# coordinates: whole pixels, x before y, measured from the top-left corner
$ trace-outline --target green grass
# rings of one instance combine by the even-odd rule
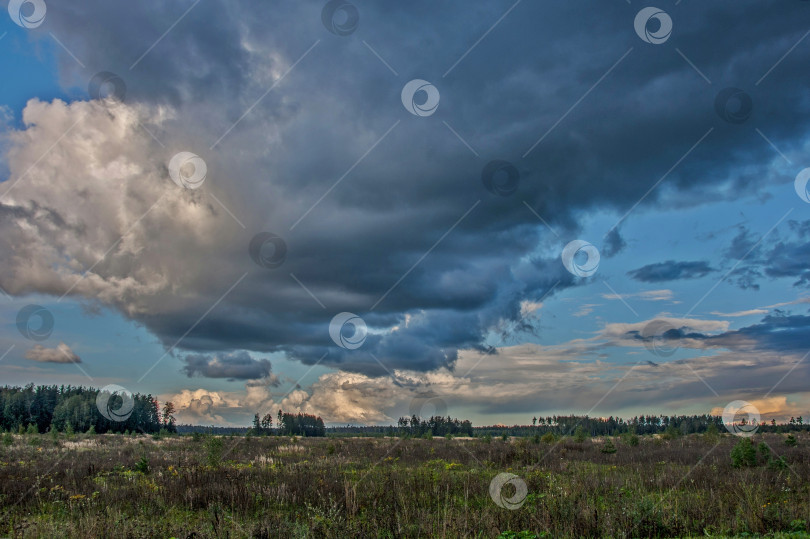
[[[754,445],[765,443],[790,466],[778,469],[761,462],[754,466],[734,467],[730,455],[738,438],[690,436],[668,439],[639,437],[637,446],[613,437],[616,453],[603,453],[607,440],[567,438],[540,444],[529,438],[487,443],[484,439],[305,438],[253,437],[127,437],[119,435],[77,435],[72,439],[20,434],[0,448],[0,536],[31,537],[426,537],[560,537],[737,536],[806,537],[810,520],[810,437],[798,434],[796,446],[786,445],[781,434],[756,435]],[[526,483],[528,494],[521,507],[511,510],[499,507],[489,496],[490,481],[501,472],[513,473]],[[503,495],[512,496],[511,486],[506,486]]]

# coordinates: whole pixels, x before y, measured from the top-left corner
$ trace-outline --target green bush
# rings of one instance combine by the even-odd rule
[[[554,443],[556,441],[556,437],[553,432],[546,432],[541,438],[542,443],[550,444]]]
[[[496,539],[537,539],[538,536],[533,532],[525,530],[524,531],[516,532],[508,531],[508,530],[501,533]]]
[[[795,446],[797,445],[797,441],[793,434],[789,434],[787,438],[785,440],[785,444],[791,447]]]
[[[574,437],[574,441],[578,443],[581,443],[585,441],[587,437],[585,430],[581,426],[576,428],[576,430],[573,437]]]
[[[26,430],[26,434],[32,435],[33,434],[37,434],[39,433],[37,427],[33,424],[29,424]]]
[[[606,442],[601,449],[601,452],[604,453],[608,454],[612,454],[617,452],[617,450],[615,446],[610,438],[608,438]]]
[[[744,467],[753,467],[757,465],[756,450],[750,438],[742,438],[737,443],[732,450],[730,454],[733,466],[737,468]]]
[[[664,440],[670,440],[678,438],[682,434],[679,428],[675,427],[674,425],[670,424],[665,431],[661,436]]]
[[[710,443],[715,444],[719,441],[719,432],[717,427],[715,423],[710,423],[707,428],[704,434],[704,439]]]
[[[623,440],[627,445],[635,447],[639,445],[640,441],[639,436],[634,433],[627,433],[622,436]]]
[[[206,444],[207,453],[206,457],[206,461],[208,465],[214,468],[218,468],[221,463],[223,452],[223,442],[222,438],[214,436],[209,439]]]
[[[150,470],[149,461],[144,455],[135,465],[133,468],[136,472],[139,472],[145,474],[149,474]]]
[[[790,528],[792,532],[803,532],[808,531],[806,521],[802,519],[797,519],[790,522]]]
[[[14,438],[13,436],[10,432],[3,435],[3,445],[5,446],[9,446],[13,445],[14,441]]]

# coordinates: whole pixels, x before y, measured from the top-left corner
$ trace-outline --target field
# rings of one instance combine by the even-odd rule
[[[606,439],[466,439],[332,438],[82,435],[4,435],[0,453],[0,536],[29,537],[521,537],[757,535],[804,536],[810,521],[810,437],[802,432],[795,447],[787,445],[783,434],[755,435],[754,446],[764,442],[790,466],[766,466],[761,454],[757,466],[733,468],[729,453],[740,438],[729,436],[642,437],[638,440],[612,438],[616,453],[604,453]],[[511,472],[526,484],[527,494],[515,510],[498,506],[490,495],[490,482],[502,472]],[[511,499],[516,488],[507,484],[501,495]]]

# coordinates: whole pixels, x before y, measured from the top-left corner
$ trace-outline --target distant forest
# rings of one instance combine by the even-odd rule
[[[156,399],[149,395],[132,394],[130,399],[114,393],[102,394],[99,400],[100,389],[69,386],[35,386],[30,384],[24,387],[0,387],[0,429],[13,432],[32,431],[43,433],[53,430],[64,432],[122,433],[126,432],[149,433],[159,433],[162,429],[168,432],[175,432],[174,405],[170,402],[165,403],[162,409]],[[98,402],[103,402],[107,414],[119,412],[120,416],[110,419],[101,413]]]
[[[646,415],[625,419],[616,417],[596,418],[575,415],[538,417],[533,418],[531,424],[508,426],[504,425],[472,426],[469,421],[438,417],[424,419],[416,416],[399,418],[397,426],[352,426],[330,427],[326,429],[328,435],[339,436],[361,435],[366,436],[442,436],[446,435],[461,436],[532,436],[550,433],[556,436],[571,435],[578,431],[587,436],[613,436],[630,433],[641,435],[648,434],[667,434],[674,436],[705,432],[709,429],[723,429],[722,416],[704,415]],[[800,416],[778,425],[775,420],[759,423],[758,432],[787,432],[805,430],[810,431],[810,427]]]
[[[557,415],[533,418],[531,424],[507,426],[503,425],[473,426],[470,421],[438,416],[423,418],[416,416],[400,418],[395,426],[347,426],[326,427],[322,418],[313,415],[284,413],[281,409],[275,416],[270,412],[261,417],[255,414],[252,427],[175,426],[175,407],[170,401],[161,405],[152,395],[131,394],[125,403],[120,395],[101,394],[99,389],[70,386],[36,386],[30,384],[24,387],[0,386],[0,430],[8,432],[46,432],[53,430],[62,432],[131,433],[158,433],[162,432],[186,434],[197,432],[237,435],[363,436],[532,436],[551,433],[557,436],[570,435],[577,431],[589,436],[613,436],[627,433],[680,435],[704,432],[708,429],[723,429],[722,417],[710,415],[644,415],[626,419],[616,417],[600,418],[571,415]],[[778,425],[775,420],[759,423],[758,432],[782,432],[810,430],[800,415]],[[111,419],[100,411],[99,402],[105,402],[107,411],[121,411],[120,417]]]

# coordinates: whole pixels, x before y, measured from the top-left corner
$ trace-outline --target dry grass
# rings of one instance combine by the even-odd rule
[[[525,531],[524,537],[551,535],[555,537],[608,536],[676,536],[758,534],[804,529],[810,520],[810,437],[800,434],[798,446],[788,448],[778,434],[756,436],[755,443],[765,441],[790,464],[791,469],[733,469],[728,453],[737,439],[726,435],[715,442],[696,436],[670,440],[644,438],[633,448],[614,438],[617,454],[601,453],[602,441],[575,442],[569,439],[553,446],[524,439],[499,440],[343,438],[339,439],[221,438],[221,448],[208,437],[136,438],[108,435],[70,441],[42,436],[16,436],[13,445],[0,448],[0,534],[25,537],[490,537]],[[498,507],[489,496],[490,481],[499,473],[509,471],[526,482],[529,494],[521,508],[512,511]]]

